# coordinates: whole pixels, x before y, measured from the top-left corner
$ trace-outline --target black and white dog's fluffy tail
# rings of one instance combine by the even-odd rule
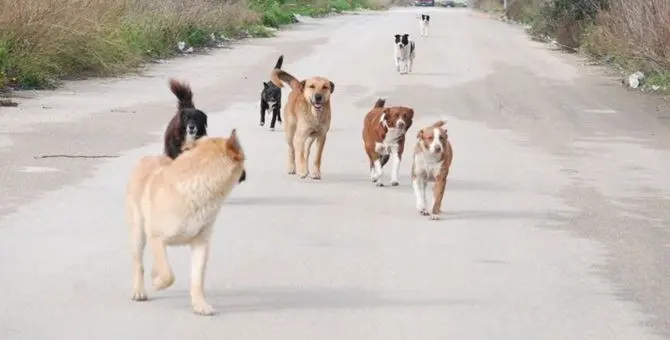
[[[185,108],[195,108],[193,101],[193,94],[191,89],[189,85],[183,82],[180,82],[175,79],[169,79],[169,86],[172,93],[177,97],[178,101],[178,109],[181,110]]]

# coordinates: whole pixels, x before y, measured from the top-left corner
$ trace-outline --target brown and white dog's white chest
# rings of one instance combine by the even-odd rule
[[[405,132],[403,129],[393,128],[389,128],[381,141],[375,142],[375,152],[383,156],[388,155],[399,151],[400,142]]]
[[[422,178],[429,181],[435,181],[438,177],[441,171],[443,163],[443,157],[441,153],[437,155],[432,153],[422,150],[419,152],[415,152],[413,163],[414,163],[413,170],[413,176]]]

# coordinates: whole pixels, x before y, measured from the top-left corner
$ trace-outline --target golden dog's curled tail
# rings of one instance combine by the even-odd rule
[[[280,55],[280,56],[277,61],[274,67],[274,69],[281,69],[283,62],[283,55]]]
[[[195,108],[193,101],[193,94],[191,89],[189,85],[184,82],[180,82],[175,79],[171,78],[169,81],[169,85],[172,92],[178,99],[178,107],[180,110],[186,108]]]
[[[379,97],[376,101],[373,107],[374,108],[383,108],[385,104],[386,98],[384,97]]]
[[[282,81],[288,83],[293,90],[302,90],[302,85],[300,81],[292,75],[280,69],[273,69],[271,73],[271,81],[278,87],[283,87]]]

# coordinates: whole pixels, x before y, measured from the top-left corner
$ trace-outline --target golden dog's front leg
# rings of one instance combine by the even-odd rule
[[[154,264],[152,270],[152,279],[154,290],[161,290],[167,288],[173,284],[175,279],[167,258],[166,247],[163,241],[156,237],[149,238],[149,244],[154,256]]]
[[[326,140],[326,135],[325,133],[316,138],[316,153],[311,178],[317,180],[321,180],[321,166],[322,156]]]
[[[209,249],[209,240],[205,241],[197,241],[191,244],[192,259],[191,260],[191,297],[193,310],[196,314],[203,315],[213,315],[215,312],[214,308],[208,303],[206,301],[204,295],[204,281]]]
[[[296,156],[295,152],[294,145],[293,143],[289,143],[289,146],[287,162],[287,173],[290,175],[294,175],[296,172]]]
[[[305,156],[305,146],[306,140],[305,135],[301,133],[296,135],[294,141],[293,146],[295,150],[295,162],[297,167],[297,171],[299,178],[303,179],[307,177],[308,174],[306,161]]]

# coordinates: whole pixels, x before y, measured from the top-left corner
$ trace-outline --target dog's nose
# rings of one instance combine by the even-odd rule
[[[322,101],[323,97],[323,95],[321,94],[315,94],[315,101],[319,102]]]
[[[397,128],[401,128],[401,129],[405,127],[405,122],[403,121],[399,121],[396,123],[397,127]]]
[[[246,180],[246,170],[243,170],[243,171],[239,179],[238,183],[241,183]]]

